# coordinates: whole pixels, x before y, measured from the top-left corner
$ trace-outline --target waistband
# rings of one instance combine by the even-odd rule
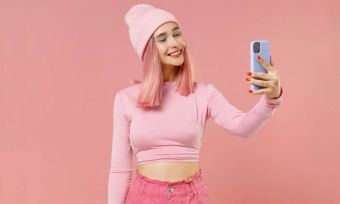
[[[138,167],[136,170],[136,179],[139,179],[147,181],[149,183],[157,184],[165,186],[181,184],[189,183],[195,180],[197,180],[201,178],[202,173],[202,169],[200,167],[199,169],[195,174],[185,179],[178,181],[170,182],[172,181],[164,181],[150,178],[145,176],[140,173]]]
[[[200,169],[193,175],[185,179],[178,181],[170,182],[172,181],[165,181],[154,179],[144,176],[139,172],[137,167],[135,179],[132,186],[132,191],[139,194],[144,195],[161,198],[168,198],[172,196],[184,196],[188,195],[192,196],[192,195],[204,192],[206,187],[202,177],[202,169]]]

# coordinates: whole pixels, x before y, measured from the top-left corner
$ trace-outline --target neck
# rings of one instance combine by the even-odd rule
[[[164,65],[162,66],[163,76],[163,81],[174,81],[176,78],[178,74],[179,70],[179,66],[168,65]]]

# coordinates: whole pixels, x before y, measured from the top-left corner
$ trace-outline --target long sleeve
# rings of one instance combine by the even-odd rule
[[[211,84],[207,85],[208,91],[208,117],[211,118],[220,126],[233,134],[240,135],[238,136],[248,137],[256,134],[256,133],[265,123],[275,111],[278,106],[282,103],[282,96],[276,99],[269,99],[266,95],[262,95],[257,103],[251,110],[245,113],[232,105],[224,97],[220,91],[215,87]]]
[[[130,122],[127,116],[126,112],[124,108],[124,103],[122,102],[121,95],[117,92],[114,99],[113,112],[113,138],[112,142],[111,163],[109,172],[108,193],[108,204],[121,204],[125,203],[126,198],[130,184],[132,175],[132,152],[129,140]]]

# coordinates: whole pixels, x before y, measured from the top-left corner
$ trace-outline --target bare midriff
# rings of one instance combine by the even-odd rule
[[[194,175],[199,169],[199,162],[163,162],[159,163],[147,163],[138,165],[138,171],[144,176],[153,179],[164,181],[172,182],[184,180]]]

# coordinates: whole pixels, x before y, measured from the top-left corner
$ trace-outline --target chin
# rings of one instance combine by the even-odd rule
[[[166,65],[177,66],[179,66],[183,64],[183,62],[181,63],[166,63]]]
[[[172,61],[169,60],[164,63],[165,64],[169,65],[178,66],[182,65],[184,63],[184,59],[180,59],[178,60],[170,60]]]
[[[182,62],[176,63],[172,63],[171,65],[175,66],[179,66],[183,64],[183,60]]]

